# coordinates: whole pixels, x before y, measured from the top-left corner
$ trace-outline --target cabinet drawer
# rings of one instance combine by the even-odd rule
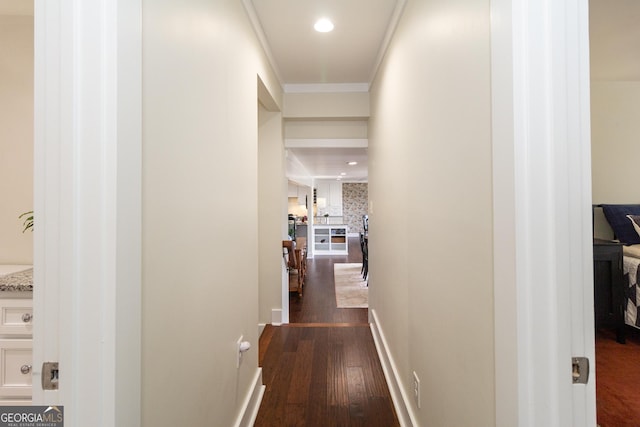
[[[0,339],[0,398],[30,398],[32,391],[32,375],[31,371],[32,359],[32,341],[28,339]],[[24,373],[22,371],[23,367],[29,367],[28,372]]]
[[[31,299],[5,299],[0,301],[0,335],[32,335],[32,322],[33,304]]]

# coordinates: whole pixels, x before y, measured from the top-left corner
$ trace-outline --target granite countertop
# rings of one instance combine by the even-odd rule
[[[1,276],[0,277],[0,292],[18,292],[33,291],[33,267],[25,270]]]

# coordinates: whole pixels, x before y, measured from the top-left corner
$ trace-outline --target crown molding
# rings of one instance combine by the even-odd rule
[[[253,5],[252,0],[241,0],[244,6],[249,19],[256,35],[261,45],[269,63],[281,87],[283,87],[283,81],[280,70],[274,57],[260,21]]]
[[[369,77],[369,82],[351,83],[325,83],[293,84],[285,84],[281,73],[273,54],[254,6],[252,0],[242,0],[242,2],[255,33],[263,49],[268,61],[282,88],[284,93],[356,93],[369,92],[370,86],[374,79],[382,62],[405,7],[407,0],[397,0],[396,5],[385,34]]]
[[[317,139],[307,138],[286,138],[284,141],[285,148],[368,148],[368,139],[340,138]]]
[[[286,93],[361,93],[365,93],[369,91],[369,83],[310,83],[308,84],[287,84],[283,85],[284,91]]]
[[[369,79],[369,86],[372,84],[377,74],[379,68],[385,56],[392,38],[397,28],[400,19],[404,10],[407,0],[398,0],[385,34],[372,69]]]

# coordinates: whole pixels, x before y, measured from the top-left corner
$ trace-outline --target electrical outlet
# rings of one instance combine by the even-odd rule
[[[420,399],[420,380],[416,372],[414,370],[413,372],[413,385],[414,399],[418,408],[422,407],[421,406]]]
[[[238,367],[239,369],[242,358],[242,353],[240,350],[241,344],[243,340],[243,336],[240,336],[238,340],[237,341],[235,349],[236,350],[237,364],[237,369]]]

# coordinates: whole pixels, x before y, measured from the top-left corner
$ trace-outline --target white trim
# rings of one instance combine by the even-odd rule
[[[396,30],[406,4],[407,0],[398,0],[395,7],[384,37],[379,49],[378,53],[369,77],[369,85],[371,85],[376,77],[377,73],[387,51],[392,38]]]
[[[245,10],[257,37],[264,51],[266,57],[281,87],[282,87],[283,81],[280,70],[274,57],[260,21],[253,5],[252,0],[242,0]]]
[[[116,148],[114,169],[109,172],[117,193],[114,198],[116,218],[115,237],[110,238],[112,249],[116,251],[114,279],[115,307],[114,319],[115,327],[115,425],[135,427],[141,420],[142,368],[142,0],[119,0],[114,8],[112,19],[117,19],[112,25],[117,28],[117,37],[111,53],[117,62],[114,71],[112,86],[117,92],[117,103],[114,108]],[[107,34],[114,34],[107,28]]]
[[[285,93],[365,93],[369,91],[369,83],[309,83],[307,84],[284,84],[283,87]]]
[[[494,277],[494,331],[496,427],[509,427],[518,425],[518,356],[516,345],[518,333],[517,314],[516,266],[515,241],[515,165],[513,137],[514,133],[513,112],[513,73],[511,0],[491,0],[492,106],[493,152],[493,215]]]
[[[595,381],[585,386],[573,386],[571,380],[571,355],[593,355],[593,304],[590,211],[591,197],[590,180],[588,23],[587,0],[491,0],[492,51],[492,99],[494,187],[494,274],[496,405],[496,426],[532,427],[542,425],[554,427],[595,425]]]
[[[35,196],[36,226],[34,232],[34,382],[34,404],[64,404],[67,418],[78,425],[138,427],[141,417],[141,141],[141,44],[142,25],[140,0],[78,2],[74,0],[35,1]],[[41,391],[39,366],[45,361],[60,361],[60,391]]]
[[[412,408],[410,397],[406,394],[404,385],[386,340],[375,309],[370,309],[370,326],[377,351],[391,396],[401,427],[407,427],[418,426],[417,418]]]
[[[234,425],[236,427],[250,427],[254,425],[261,403],[266,387],[262,383],[262,368],[257,368],[254,379],[242,405],[240,413]]]
[[[327,138],[323,139],[303,138],[288,138],[284,140],[285,148],[368,148],[368,138]]]
[[[272,311],[272,324],[275,326],[280,326],[281,324],[285,324],[289,323],[289,275],[285,261],[283,256],[281,266],[281,288],[282,308],[280,311],[279,316],[275,315]],[[276,322],[273,321],[275,317]]]
[[[283,314],[285,312],[281,309],[272,309],[271,322],[271,324],[275,326],[279,326],[283,323],[287,323],[288,322],[283,322]],[[287,283],[287,297],[288,295],[288,281]]]

